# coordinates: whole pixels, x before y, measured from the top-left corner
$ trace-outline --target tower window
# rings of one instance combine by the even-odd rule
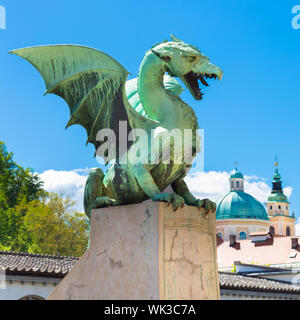
[[[239,239],[242,240],[246,239],[247,237],[246,233],[242,231],[242,232],[239,233]]]
[[[272,210],[272,206],[270,206],[270,210]]]
[[[238,189],[239,185],[239,181],[236,181],[236,186]]]
[[[286,206],[286,210],[288,210],[288,206]]]
[[[278,209],[281,210],[281,205],[280,206],[279,204]]]
[[[286,236],[290,236],[291,234],[290,228],[288,225],[286,228]]]

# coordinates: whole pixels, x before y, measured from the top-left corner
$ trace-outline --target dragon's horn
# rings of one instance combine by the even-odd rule
[[[183,42],[183,41],[179,39],[172,34],[170,36],[173,41],[176,42]]]

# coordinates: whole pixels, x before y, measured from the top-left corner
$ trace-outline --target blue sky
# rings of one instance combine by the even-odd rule
[[[223,69],[224,76],[221,82],[214,82],[201,102],[194,101],[186,91],[182,98],[196,110],[200,127],[205,129],[205,171],[229,171],[233,169],[233,163],[238,160],[240,170],[246,174],[269,179],[265,182],[270,184],[274,169],[274,155],[278,155],[284,185],[294,187],[290,200],[297,216],[300,216],[300,175],[299,171],[300,155],[299,147],[300,135],[299,125],[300,113],[299,85],[300,63],[300,30],[294,30],[291,25],[293,7],[298,2],[285,0],[269,1],[240,0],[232,1],[136,1],[87,1],[53,0],[48,2],[30,1],[0,0],[0,4],[7,8],[7,30],[0,30],[0,138],[15,155],[15,161],[24,166],[29,166],[40,172],[51,169],[69,171],[81,168],[97,166],[92,145],[85,147],[86,136],[83,128],[75,126],[65,131],[65,126],[68,120],[68,108],[63,100],[53,95],[43,96],[44,84],[38,72],[28,63],[13,55],[6,54],[10,50],[22,47],[45,44],[72,43],[95,47],[117,59],[133,76],[137,76],[139,66],[145,52],[154,44],[167,38],[171,32],[186,42],[197,45],[212,61]]]

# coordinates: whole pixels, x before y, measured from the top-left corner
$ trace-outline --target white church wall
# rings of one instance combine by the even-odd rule
[[[60,281],[59,279],[44,278],[16,276],[6,276],[4,281],[1,281],[0,292],[0,300],[18,300],[24,297],[28,296],[32,296],[40,298],[46,299],[55,287]]]

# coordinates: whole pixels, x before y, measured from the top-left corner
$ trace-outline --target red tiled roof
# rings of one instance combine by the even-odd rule
[[[297,249],[292,249],[292,241],[291,239],[295,237],[274,237],[273,239],[269,239],[264,242],[252,242],[252,240],[238,240],[236,244],[231,248],[228,240],[218,244],[217,252],[218,256],[218,264],[219,268],[231,267],[234,263],[234,261],[240,261],[241,263],[248,264],[254,263],[259,265],[276,264],[281,264],[300,263],[300,241]],[[294,255],[294,259],[290,257]],[[300,236],[295,238],[300,239]]]

